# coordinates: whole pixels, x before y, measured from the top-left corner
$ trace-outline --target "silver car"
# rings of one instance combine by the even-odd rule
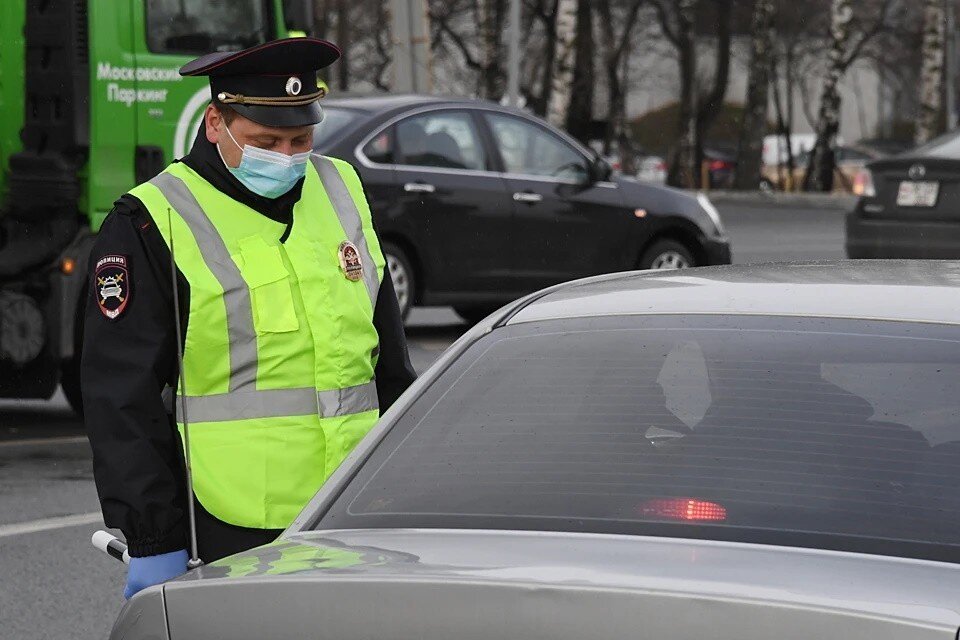
[[[508,306],[464,335],[391,409],[277,542],[200,568],[175,581],[143,591],[128,602],[115,625],[113,639],[270,639],[562,640],[655,638],[955,640],[960,621],[960,263],[884,261],[702,269],[609,275],[552,288]]]

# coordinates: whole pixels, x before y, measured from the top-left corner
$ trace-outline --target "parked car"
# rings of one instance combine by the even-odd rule
[[[882,158],[886,155],[874,147],[858,145],[846,145],[835,148],[835,161],[833,193],[844,194],[862,195],[864,170],[868,162]],[[810,151],[797,155],[791,181],[787,183],[787,168],[765,165],[762,169],[761,188],[776,190],[801,189],[810,159]]]
[[[113,640],[338,638],[622,640],[626,638],[768,640],[772,637],[955,640],[960,623],[960,378],[960,263],[882,262],[700,268],[683,273],[648,272],[613,275],[562,285],[514,303],[468,332],[395,403],[277,542],[206,565],[174,581],[142,591],[126,604],[112,632]]]
[[[904,154],[869,163],[861,176],[863,194],[846,219],[846,252],[850,258],[960,258],[960,129],[945,135]]]
[[[463,316],[474,321],[498,306],[543,287],[584,276],[641,268],[675,268],[730,263],[730,247],[718,214],[705,195],[694,195],[613,175],[608,164],[563,132],[524,112],[481,101],[419,96],[332,99],[324,104],[326,118],[317,131],[315,147],[321,153],[346,159],[356,167],[365,186],[403,312],[415,305],[451,305]]]
[[[663,157],[655,155],[645,155],[638,158],[638,171],[636,176],[638,180],[655,184],[663,184],[666,182],[668,173],[668,165],[666,161]]]
[[[732,187],[736,168],[736,151],[717,147],[704,147],[704,164],[709,176],[709,188],[714,189],[728,189]]]

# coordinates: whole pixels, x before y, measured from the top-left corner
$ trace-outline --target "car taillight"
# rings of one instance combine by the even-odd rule
[[[875,187],[871,171],[863,167],[856,175],[854,179],[853,190],[854,195],[865,197],[876,197]]]
[[[708,166],[711,171],[720,171],[725,170],[731,168],[731,163],[725,161],[719,160],[715,160],[710,162]]]
[[[698,522],[721,522],[726,520],[727,514],[725,507],[715,503],[691,498],[666,498],[649,500],[641,506],[641,515],[645,517],[683,521]]]

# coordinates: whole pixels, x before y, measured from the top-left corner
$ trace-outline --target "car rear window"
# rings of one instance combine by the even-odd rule
[[[498,329],[474,345],[427,390],[394,425],[317,524],[317,528],[437,527],[548,530],[672,536],[833,548],[955,561],[960,539],[960,328],[931,325],[826,319],[647,316],[538,323]]]

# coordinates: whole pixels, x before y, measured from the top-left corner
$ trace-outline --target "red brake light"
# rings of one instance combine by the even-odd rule
[[[724,170],[730,167],[730,163],[722,160],[714,160],[709,163],[709,169],[712,171],[717,171]]]
[[[706,522],[721,522],[726,520],[727,514],[725,507],[715,503],[691,498],[666,498],[649,500],[642,505],[640,510],[643,516],[672,520]]]

